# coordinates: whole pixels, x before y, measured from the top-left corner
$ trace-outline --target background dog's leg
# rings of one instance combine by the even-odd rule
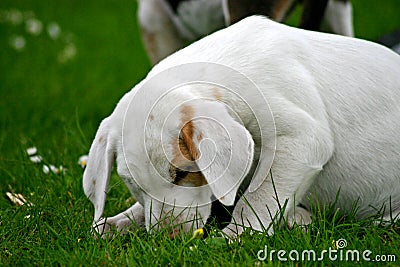
[[[270,1],[260,0],[227,0],[222,2],[228,7],[225,8],[228,12],[225,11],[225,17],[227,17],[227,24],[230,25],[237,22],[242,19],[248,16],[258,14],[262,15],[271,16],[273,8]]]
[[[295,0],[282,0],[278,1],[264,0],[223,0],[224,6],[224,11],[226,19],[228,25],[232,24],[242,19],[251,15],[263,15],[268,17],[274,20],[279,22],[284,21],[295,6],[296,2]]]
[[[334,33],[352,37],[354,36],[353,26],[352,9],[352,4],[348,1],[342,0],[329,0],[325,13],[325,20],[328,25]]]
[[[104,238],[112,237],[114,229],[120,234],[125,234],[127,229],[131,226],[136,226],[140,227],[145,225],[145,221],[144,212],[143,206],[137,201],[135,204],[125,211],[115,216],[102,219],[94,225],[95,230]]]
[[[138,3],[138,18],[141,31],[142,39],[152,64],[154,65],[162,59],[183,47],[185,43],[183,39],[179,35],[163,4],[162,4],[160,0],[140,0]]]
[[[328,0],[305,0],[303,4],[304,5],[301,20],[299,26],[300,27],[304,29],[310,30],[317,31],[321,28],[320,27],[324,14],[327,4]]]

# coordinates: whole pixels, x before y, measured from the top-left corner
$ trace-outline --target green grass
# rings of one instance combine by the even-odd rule
[[[170,240],[165,233],[150,235],[143,231],[132,231],[128,235],[108,241],[94,239],[90,233],[93,209],[82,190],[82,171],[77,162],[80,155],[87,153],[99,122],[111,112],[121,96],[146,75],[150,67],[139,37],[135,15],[135,1],[81,1],[71,0],[49,1],[29,1],[1,0],[0,12],[14,8],[24,12],[30,12],[46,26],[54,21],[60,25],[62,34],[54,41],[44,32],[37,37],[27,33],[23,24],[13,25],[0,18],[0,237],[0,266],[51,265],[123,266],[128,265],[151,266],[180,266],[179,252],[186,241],[190,239],[190,234]],[[189,265],[224,265],[250,266],[259,265],[256,253],[266,245],[271,249],[299,250],[312,249],[319,251],[332,247],[332,241],[344,238],[348,241],[348,248],[362,251],[369,249],[375,254],[397,254],[397,265],[400,261],[399,224],[390,226],[375,226],[369,221],[358,222],[351,218],[336,217],[331,214],[319,213],[307,234],[298,228],[292,229],[278,229],[274,236],[243,234],[241,243],[228,245],[218,239],[195,240],[189,245],[195,248],[184,247],[184,260]],[[380,4],[376,1],[359,1],[354,1],[355,11],[355,29],[357,36],[373,40],[400,27],[400,2],[393,0]],[[105,213],[110,216],[127,208],[129,193],[120,180],[114,174]],[[36,146],[47,164],[62,165],[68,170],[60,175],[42,173],[42,166],[30,162],[25,150],[31,146]],[[6,192],[22,193],[33,205],[17,207],[6,198]],[[60,54],[69,43],[76,47],[76,55],[68,61],[60,61]],[[26,44],[22,51],[13,50],[8,43],[14,36],[24,36]],[[305,262],[300,265],[337,265],[327,260],[321,263]],[[266,261],[261,265],[271,266],[279,263],[276,259],[273,263]],[[376,262],[368,265],[375,266]]]

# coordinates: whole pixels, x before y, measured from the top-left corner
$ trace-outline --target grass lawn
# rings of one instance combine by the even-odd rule
[[[244,234],[240,243],[227,244],[219,239],[195,240],[185,246],[191,234],[178,236],[175,240],[170,240],[165,233],[150,235],[143,231],[133,231],[124,236],[108,241],[94,239],[90,233],[93,210],[82,189],[82,169],[77,163],[79,156],[87,153],[92,139],[101,120],[110,114],[120,97],[145,76],[150,66],[140,40],[135,17],[136,2],[132,0],[108,1],[79,1],[75,0],[39,1],[27,0],[23,1],[0,0],[0,229],[0,266],[52,265],[119,266],[123,265],[140,266],[180,266],[182,259],[187,265],[256,266],[267,266],[288,264],[278,260],[275,253],[273,262],[267,259],[260,263],[256,254],[267,246],[268,251],[314,250],[318,253],[337,247],[336,241],[342,238],[347,241],[347,249],[360,251],[371,250],[371,260],[377,255],[395,255],[400,265],[400,224],[387,226],[375,226],[369,221],[358,222],[351,217],[343,217],[330,211],[320,211],[307,233],[298,228],[277,230],[274,236]],[[374,40],[385,34],[400,28],[400,1],[388,0],[383,2],[354,0],[355,32],[358,37]],[[112,180],[105,214],[111,216],[129,207],[129,192],[114,173]],[[10,202],[6,196],[6,192],[22,193],[31,204],[18,207]],[[323,262],[303,261],[299,265],[353,265],[357,263],[336,260],[332,261],[326,256]],[[44,161],[39,164],[31,162],[25,149],[36,146]],[[66,171],[59,174],[43,172],[43,164],[65,167]],[[361,259],[358,265],[396,265],[396,263],[366,262]],[[183,259],[179,255],[183,246]],[[300,263],[289,261],[293,266]]]

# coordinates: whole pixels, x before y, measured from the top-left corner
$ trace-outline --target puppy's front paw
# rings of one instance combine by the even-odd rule
[[[240,236],[245,232],[251,235],[256,235],[260,234],[264,235],[271,236],[274,234],[274,230],[273,225],[268,222],[264,224],[268,226],[266,228],[264,225],[256,224],[240,225],[232,222],[221,231],[221,232],[223,236],[228,242],[228,244],[238,243],[242,243],[241,242]]]
[[[110,239],[116,235],[117,234],[121,235],[121,236],[127,233],[128,228],[132,226],[133,222],[132,221],[129,217],[125,216],[123,217],[119,216],[115,216],[115,217],[104,218],[93,224],[93,227],[96,232],[104,239]]]

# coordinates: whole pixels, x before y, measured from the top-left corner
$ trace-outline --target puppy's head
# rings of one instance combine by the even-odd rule
[[[84,174],[84,185],[85,193],[95,206],[95,221],[99,220],[103,212],[109,178],[115,156],[118,166],[118,173],[125,182],[134,196],[144,206],[147,229],[151,229],[155,226],[163,227],[181,225],[184,230],[190,230],[192,225],[200,228],[209,216],[212,200],[219,201],[225,205],[233,205],[237,191],[250,168],[253,160],[254,144],[250,134],[240,121],[226,105],[212,98],[199,98],[189,94],[187,90],[174,92],[158,103],[148,103],[153,106],[144,120],[142,115],[143,109],[140,105],[125,110],[123,116],[115,113],[102,123],[90,150],[87,168]],[[146,105],[145,99],[141,105]]]

